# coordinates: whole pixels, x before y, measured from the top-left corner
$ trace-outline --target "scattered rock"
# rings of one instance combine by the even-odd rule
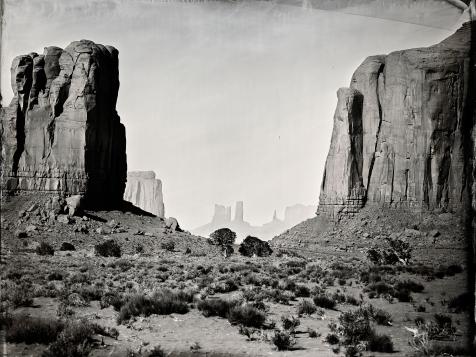
[[[111,228],[115,228],[119,226],[119,223],[115,220],[113,219],[109,221],[106,224],[107,226]]]
[[[61,214],[57,216],[57,221],[64,224],[68,224],[72,222],[71,218],[67,215]]]
[[[24,217],[26,212],[24,211],[26,210],[21,210],[18,212],[18,216],[19,218]]]
[[[111,229],[110,228],[106,226],[101,226],[103,227],[100,227],[96,229],[96,233],[101,234],[109,234],[111,233]]]
[[[364,232],[362,236],[365,238],[369,238],[370,236],[370,234],[366,232],[365,233]]]
[[[165,219],[165,227],[173,231],[181,231],[179,224],[177,220],[178,219],[172,218],[174,217],[169,217]]]

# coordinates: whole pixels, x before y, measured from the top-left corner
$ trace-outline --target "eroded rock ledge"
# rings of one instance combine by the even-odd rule
[[[74,41],[64,49],[56,47],[46,47],[42,56],[35,53],[18,56],[13,61],[11,69],[11,80],[14,96],[9,106],[2,109],[0,117],[2,146],[1,156],[2,188],[9,190],[58,191],[72,194],[84,194],[89,203],[110,205],[121,201],[125,187],[127,167],[125,130],[116,111],[116,104],[119,86],[118,51],[114,47],[101,45],[88,40]]]
[[[394,207],[406,207],[458,209],[462,207],[465,186],[463,140],[466,130],[463,124],[469,73],[470,25],[466,24],[456,33],[435,46],[399,51],[386,55],[368,57],[354,73],[349,88],[341,88],[338,92],[338,102],[334,117],[334,126],[322,184],[318,211],[336,215],[355,212],[366,204],[376,204]]]

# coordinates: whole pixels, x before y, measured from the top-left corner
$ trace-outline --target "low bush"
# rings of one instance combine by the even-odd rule
[[[23,283],[19,285],[14,284],[10,287],[6,288],[2,293],[2,300],[6,300],[10,302],[15,308],[20,307],[28,307],[33,305],[33,297],[34,297],[32,284]]]
[[[405,281],[400,281],[395,284],[394,287],[397,290],[403,290],[401,289],[407,290],[411,292],[419,293],[423,291],[425,287],[421,284],[412,280],[403,280]]]
[[[334,309],[336,305],[336,302],[330,297],[325,294],[321,293],[321,294],[316,295],[313,297],[313,301],[316,306],[321,307],[327,309]]]
[[[335,345],[339,343],[340,341],[338,335],[334,333],[330,333],[326,336],[325,340],[328,344],[333,345]]]
[[[187,303],[181,295],[170,290],[163,290],[153,294],[152,296],[140,295],[135,295],[127,299],[119,312],[117,319],[118,324],[128,320],[133,317],[138,316],[149,316],[153,314],[166,315],[174,313],[184,314],[188,312],[189,310]]]
[[[60,272],[51,272],[47,277],[48,280],[51,281],[59,281],[63,280],[63,274]]]
[[[95,246],[95,252],[97,256],[110,257],[121,257],[121,248],[118,243],[117,243],[113,240],[108,240],[104,242],[96,245]]]
[[[468,292],[465,292],[455,297],[450,299],[448,303],[448,309],[456,313],[460,313],[464,311],[468,311],[473,308],[472,306],[474,297],[472,296],[474,295]]]
[[[311,315],[316,312],[317,309],[315,304],[307,300],[303,300],[298,304],[297,311],[299,315],[301,315],[305,314],[306,315]]]
[[[266,318],[264,312],[248,304],[241,306],[237,305],[230,309],[228,319],[232,324],[240,324],[247,327],[253,327],[258,328],[262,327],[264,323]]]
[[[34,344],[32,343],[48,344],[56,340],[59,334],[64,329],[64,324],[58,320],[43,318],[35,318],[24,315],[19,315],[12,317],[7,326],[6,333],[6,341],[12,343],[19,343]]]
[[[36,254],[39,255],[44,256],[48,256],[46,255],[52,256],[54,255],[54,251],[53,247],[49,244],[45,242],[41,242],[39,246],[36,247]]]
[[[175,243],[172,241],[168,241],[166,242],[162,242],[161,245],[161,249],[163,249],[172,252],[175,250]]]
[[[296,285],[294,289],[294,293],[296,297],[309,297],[310,295],[310,290],[307,286],[303,285]]]
[[[68,242],[63,242],[61,246],[60,247],[60,251],[75,251],[75,246],[72,244]]]
[[[290,333],[285,331],[275,330],[274,334],[271,339],[271,341],[276,347],[278,351],[282,351],[291,349],[295,342],[294,338]]]
[[[197,306],[198,310],[202,312],[202,314],[206,317],[214,316],[218,316],[223,318],[227,318],[230,312],[230,310],[238,304],[238,302],[234,300],[211,299],[200,300]]]

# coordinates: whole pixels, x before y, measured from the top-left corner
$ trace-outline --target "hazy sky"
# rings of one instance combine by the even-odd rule
[[[117,109],[126,128],[128,165],[130,170],[154,170],[163,182],[166,215],[177,217],[183,227],[190,229],[208,222],[212,215],[214,203],[231,204],[237,200],[245,201],[245,219],[257,225],[270,220],[276,207],[280,215],[284,206],[296,203],[317,204],[322,174],[331,134],[337,88],[348,85],[353,71],[368,55],[381,54],[400,49],[434,44],[450,34],[449,30],[385,20],[258,1],[241,3],[219,2],[180,3],[148,0],[126,1],[100,1],[6,0],[4,36],[2,43],[2,91],[5,106],[11,99],[9,66],[14,56],[35,51],[42,54],[44,46],[54,45],[65,48],[72,40],[86,39],[115,46],[119,51],[121,84]]]

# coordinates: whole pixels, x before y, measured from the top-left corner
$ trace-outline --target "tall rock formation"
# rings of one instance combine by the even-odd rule
[[[165,213],[162,190],[162,184],[161,180],[157,179],[155,173],[152,171],[135,171],[127,173],[127,179],[126,188],[124,194],[124,200],[132,203],[140,208],[161,218],[165,218]]]
[[[462,208],[465,185],[463,142],[464,129],[463,118],[468,88],[469,66],[470,26],[466,24],[453,35],[435,46],[397,51],[385,56],[373,56],[366,59],[358,68],[352,77],[350,88],[339,89],[331,143],[321,187],[319,210],[334,215],[354,212],[367,203],[397,207],[445,208],[455,210]]]
[[[15,57],[11,67],[11,82],[14,96],[9,106],[2,109],[0,116],[2,189],[14,190],[58,191],[73,194],[84,194],[89,203],[99,205],[110,205],[122,201],[127,171],[125,130],[116,111],[116,104],[119,86],[118,52],[114,47],[97,44],[91,41],[82,40],[73,42],[64,49],[56,47],[46,47],[42,55],[32,53]]]

